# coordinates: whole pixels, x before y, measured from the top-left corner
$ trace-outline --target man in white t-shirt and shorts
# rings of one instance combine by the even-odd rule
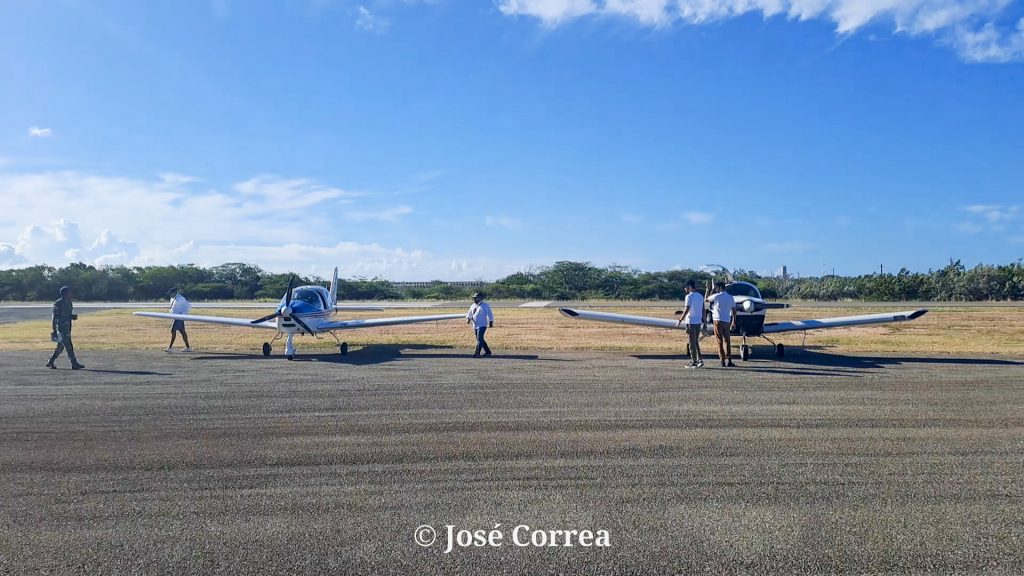
[[[676,326],[680,326],[685,322],[687,326],[687,331],[691,361],[687,368],[699,368],[704,366],[699,346],[699,338],[702,330],[704,309],[704,299],[702,294],[696,290],[694,281],[690,279],[685,286],[686,294],[682,315]]]
[[[735,325],[735,300],[732,295],[726,292],[723,284],[716,282],[712,293],[708,298],[714,326],[714,333],[717,341],[721,366],[735,367],[731,358],[731,341],[730,334]]]
[[[191,308],[191,305],[186,298],[179,293],[176,287],[169,290],[168,295],[170,298],[170,313],[175,314],[188,314]],[[180,332],[185,345],[183,352],[192,352],[185,328],[185,324],[184,320],[174,320],[171,329],[171,338],[170,343],[165,351],[169,353],[173,351],[173,346],[175,342],[177,332]]]

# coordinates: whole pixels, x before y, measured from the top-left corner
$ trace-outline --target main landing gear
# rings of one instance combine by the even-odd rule
[[[293,341],[293,334],[287,334],[285,345],[285,355],[288,360],[294,360],[296,352]],[[262,352],[263,356],[268,357],[272,354],[272,343],[276,341],[283,335],[279,334],[269,342],[264,342],[262,346]],[[335,335],[336,341],[338,342],[339,354],[342,356],[347,356],[349,351],[349,347],[348,343],[339,341]],[[331,333],[333,337],[335,334]]]

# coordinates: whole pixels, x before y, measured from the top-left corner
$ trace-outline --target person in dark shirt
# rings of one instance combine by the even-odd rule
[[[45,367],[55,369],[55,361],[65,349],[74,371],[86,367],[77,361],[71,336],[72,322],[77,320],[78,316],[73,313],[72,294],[71,287],[65,286],[60,289],[60,299],[54,302],[52,310],[52,325],[51,340],[56,342],[56,347]]]

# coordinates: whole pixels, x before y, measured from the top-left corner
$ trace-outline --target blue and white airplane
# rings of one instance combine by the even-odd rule
[[[927,309],[816,319],[766,323],[766,310],[788,308],[789,304],[769,302],[763,299],[757,287],[751,283],[735,280],[729,270],[719,265],[701,266],[701,270],[724,274],[726,279],[725,291],[734,297],[735,328],[730,333],[741,338],[741,360],[748,360],[753,349],[747,342],[748,337],[760,337],[772,344],[776,355],[781,358],[785,353],[785,345],[773,341],[770,335],[789,332],[897,322],[912,321],[928,313]],[[676,319],[660,318],[583,310],[563,307],[559,309],[560,313],[568,318],[682,330],[687,327]],[[704,313],[701,333],[703,337],[713,335],[710,309]],[[686,356],[690,355],[689,344],[686,345]],[[681,316],[682,311],[676,311],[675,316]]]
[[[275,330],[277,333],[272,340],[263,343],[262,350],[264,357],[271,354],[273,342],[285,336],[285,356],[292,361],[296,353],[293,336],[307,334],[315,336],[324,333],[330,334],[338,344],[341,356],[348,354],[348,344],[338,339],[334,331],[457,319],[465,320],[465,314],[447,314],[366,319],[333,320],[335,312],[341,310],[384,310],[384,308],[356,305],[337,305],[338,271],[335,267],[332,283],[329,290],[321,286],[305,286],[293,287],[294,277],[290,279],[288,289],[274,313],[252,321],[244,319],[216,316],[147,312],[134,312],[138,316]]]

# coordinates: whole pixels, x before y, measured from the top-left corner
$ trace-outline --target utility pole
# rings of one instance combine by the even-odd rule
[[[882,264],[880,264],[880,276],[883,275],[884,275],[884,265]]]

